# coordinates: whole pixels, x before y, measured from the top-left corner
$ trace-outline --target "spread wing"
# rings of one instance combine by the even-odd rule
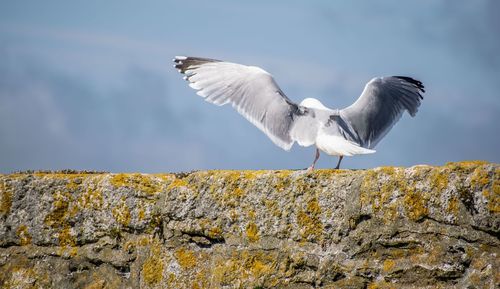
[[[423,98],[421,93],[425,92],[423,84],[419,81],[409,77],[397,76],[391,77],[381,77],[375,78],[367,83],[360,97],[350,106],[341,110],[340,114],[344,119],[348,120],[359,137],[360,143],[363,147],[372,148],[380,141],[400,118],[405,110],[413,117],[417,112],[419,106]]]
[[[274,80],[272,76],[261,68],[216,60],[212,59],[178,56],[174,58],[175,66],[181,74],[185,74],[185,78],[189,83],[190,87],[197,90],[197,94],[209,102],[220,106],[229,103],[242,115],[262,131],[277,145],[286,150],[290,149],[294,141],[290,135],[290,131],[297,116],[305,114],[303,109],[286,97]]]

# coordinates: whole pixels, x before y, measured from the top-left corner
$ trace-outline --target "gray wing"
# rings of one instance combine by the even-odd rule
[[[179,72],[185,74],[185,78],[189,83],[190,87],[197,90],[197,94],[209,102],[220,106],[229,103],[242,115],[261,130],[277,145],[286,150],[290,149],[294,141],[289,134],[294,122],[294,117],[303,114],[298,106],[285,96],[270,74],[258,67],[242,65],[213,59],[177,56],[174,61]]]
[[[372,148],[380,141],[400,118],[405,110],[413,117],[417,112],[419,106],[423,98],[421,93],[425,92],[423,84],[419,81],[409,77],[397,76],[391,77],[381,77],[375,78],[367,83],[360,97],[350,106],[340,111],[340,115],[350,123],[353,129],[357,134],[359,142],[363,147]]]

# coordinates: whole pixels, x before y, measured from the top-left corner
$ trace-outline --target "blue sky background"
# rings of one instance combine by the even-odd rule
[[[439,165],[449,161],[477,159],[500,163],[500,1],[398,1],[229,1],[130,1],[20,1],[0,1],[0,173],[30,169],[78,169],[132,172],[161,172],[200,169],[275,169],[308,167],[313,157],[315,149],[296,146],[288,153],[277,147],[262,133],[229,107],[216,107],[205,102],[192,91],[172,67],[171,59],[175,55],[190,55],[215,58],[259,66],[270,72],[288,96],[298,102],[307,97],[319,98],[326,106],[341,108],[351,104],[360,94],[366,82],[376,75],[408,75],[423,81],[428,92],[415,119],[406,114],[378,146],[375,154],[343,159],[343,168],[366,168],[387,165],[407,166],[419,164]],[[322,154],[318,167],[334,167],[337,159]]]

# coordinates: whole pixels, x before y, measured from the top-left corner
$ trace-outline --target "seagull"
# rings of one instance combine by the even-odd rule
[[[375,153],[374,148],[402,116],[405,110],[414,118],[423,98],[421,93],[425,92],[422,82],[405,76],[375,77],[366,84],[359,98],[351,105],[342,109],[332,109],[325,106],[318,100],[313,98],[306,98],[298,104],[289,99],[278,86],[271,74],[256,66],[250,66],[213,59],[195,57],[177,56],[173,59],[175,68],[181,73],[198,95],[208,102],[219,106],[230,104],[243,116],[269,137],[273,143],[288,152],[296,141],[301,146],[316,145],[316,153],[312,164],[307,170],[314,170],[315,165],[320,156],[320,151],[339,158],[335,169],[339,169],[343,156]]]

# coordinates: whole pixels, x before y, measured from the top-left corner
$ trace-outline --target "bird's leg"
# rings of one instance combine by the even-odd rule
[[[341,161],[342,161],[343,157],[342,155],[338,157],[340,158],[339,159],[336,167],[335,168],[335,169],[339,169]]]
[[[316,153],[315,158],[312,164],[308,169],[310,171],[314,170],[315,164],[319,158],[320,157],[320,153],[318,148],[316,148]]]

